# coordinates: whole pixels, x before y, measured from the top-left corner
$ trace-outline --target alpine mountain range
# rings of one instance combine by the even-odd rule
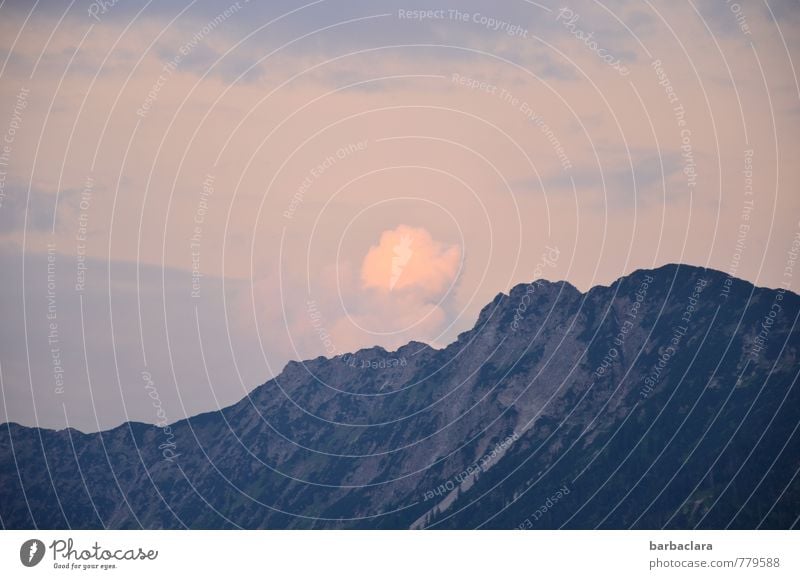
[[[800,517],[800,392],[798,388],[800,296],[786,289],[765,289],[712,269],[672,264],[654,269],[636,271],[607,286],[595,286],[584,294],[568,283],[537,280],[497,295],[480,313],[474,327],[441,350],[413,341],[391,353],[377,346],[346,355],[295,362],[234,405],[163,426],[131,422],[97,433],[27,427],[12,422],[0,426],[0,520],[7,529],[265,528],[274,529],[662,529],[790,529]]]

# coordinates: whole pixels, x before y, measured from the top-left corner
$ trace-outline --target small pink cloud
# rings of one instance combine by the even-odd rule
[[[400,225],[394,229],[383,231],[378,246],[372,246],[363,261],[361,271],[361,280],[364,288],[371,288],[387,292],[412,291],[425,298],[433,298],[441,294],[455,279],[458,273],[461,254],[460,249],[457,245],[446,245],[433,239],[426,229]]]

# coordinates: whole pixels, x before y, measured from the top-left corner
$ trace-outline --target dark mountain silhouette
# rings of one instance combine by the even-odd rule
[[[562,528],[792,528],[800,515],[800,394],[797,388],[800,297],[788,291],[758,288],[717,271],[688,266],[669,265],[653,270],[639,270],[611,284],[582,293],[566,282],[538,281],[499,295],[482,310],[475,326],[442,351],[414,341],[394,352],[372,347],[347,356],[289,363],[282,373],[233,406],[180,421],[165,429],[133,422],[98,434],[30,428],[11,423],[0,426],[0,517],[5,528]]]

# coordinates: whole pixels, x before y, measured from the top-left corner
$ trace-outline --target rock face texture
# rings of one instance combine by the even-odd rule
[[[187,419],[164,428],[132,422],[98,434],[30,428],[11,423],[0,425],[0,519],[4,528],[695,528],[792,528],[800,515],[800,394],[798,361],[800,297],[789,291],[758,288],[717,271],[670,264],[654,270],[642,270],[584,294],[565,282],[535,281],[499,295],[483,309],[474,328],[440,351],[414,341],[392,353],[375,347],[344,356],[289,363],[283,372],[231,407]]]

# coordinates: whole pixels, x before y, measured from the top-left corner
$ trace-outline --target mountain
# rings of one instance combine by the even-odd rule
[[[538,280],[497,296],[481,311],[475,326],[441,351],[414,341],[391,353],[376,347],[349,355],[289,363],[279,376],[258,387],[237,404],[163,427],[130,422],[100,433],[30,428],[11,423],[0,426],[0,519],[5,528],[613,528],[792,528],[800,515],[800,394],[797,389],[800,297],[789,291],[760,288],[717,271],[683,265],[668,265],[657,269],[636,271],[607,287],[597,286],[583,294],[568,283]]]

